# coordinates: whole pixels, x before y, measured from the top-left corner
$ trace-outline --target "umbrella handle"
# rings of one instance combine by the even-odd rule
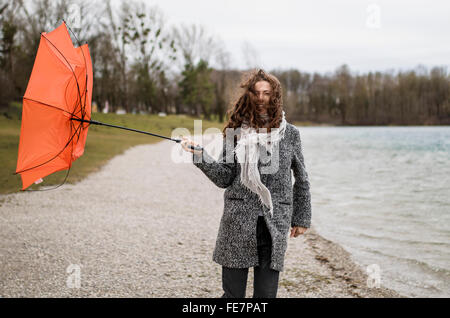
[[[196,146],[188,145],[188,149],[189,148],[194,150],[203,151],[203,147],[197,146],[199,147]]]

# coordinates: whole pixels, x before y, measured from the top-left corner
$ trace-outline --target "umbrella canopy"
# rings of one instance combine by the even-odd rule
[[[42,178],[57,171],[69,169],[74,161],[83,154],[91,113],[91,106],[93,79],[91,58],[87,44],[74,48],[65,22],[50,33],[42,33],[32,72],[23,99],[22,120],[16,173],[21,174],[23,190]]]
[[[93,74],[92,63],[87,43],[78,47],[74,47],[65,22],[50,33],[42,33],[35,61],[25,94],[23,98],[22,118],[16,174],[20,174],[22,179],[22,191],[34,183],[38,183],[42,178],[52,173],[62,170],[70,169],[73,162],[83,154],[89,125],[93,124],[126,130],[166,139],[180,143],[181,139],[171,138],[140,130],[98,122],[91,119],[91,105],[93,81]],[[202,147],[188,145],[190,149],[202,150]]]

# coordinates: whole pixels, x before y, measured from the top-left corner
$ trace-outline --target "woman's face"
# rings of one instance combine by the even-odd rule
[[[266,81],[259,81],[255,83],[253,93],[254,91],[254,102],[259,112],[264,113],[266,112],[269,105],[272,92],[272,89],[270,83]]]

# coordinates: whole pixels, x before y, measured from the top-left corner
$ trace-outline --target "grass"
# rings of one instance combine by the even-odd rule
[[[119,129],[92,125],[89,130],[84,154],[72,164],[67,183],[76,183],[91,173],[97,171],[113,157],[136,145],[154,143],[164,140],[157,137],[140,134]],[[8,109],[0,111],[0,156],[1,160],[0,177],[0,193],[4,194],[21,191],[21,179],[19,175],[14,175],[16,168],[21,122],[21,103],[12,103]],[[129,114],[121,115],[111,114],[93,113],[91,119],[102,122],[147,131],[164,136],[171,137],[174,128],[186,128],[192,136],[194,132],[194,120],[201,119],[185,116],[169,115],[165,117],[154,115],[137,115]],[[67,171],[61,171],[44,178],[44,186],[60,184],[65,178]],[[223,122],[202,120],[202,131],[208,128],[223,128]],[[37,189],[41,185],[34,185],[28,189]],[[188,133],[179,133],[185,135]]]

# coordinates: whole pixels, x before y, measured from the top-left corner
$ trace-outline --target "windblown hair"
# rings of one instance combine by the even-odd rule
[[[282,120],[282,89],[279,80],[274,76],[261,69],[257,69],[243,74],[243,77],[239,87],[244,90],[234,103],[234,105],[227,111],[228,121],[222,131],[224,138],[226,135],[226,128],[233,128],[235,129],[241,126],[244,121],[250,126],[258,130],[260,128],[267,127],[267,132],[271,132],[271,128],[278,128]],[[260,81],[266,81],[270,83],[272,91],[268,108],[267,113],[270,119],[269,125],[265,126],[263,120],[258,116],[256,103],[255,101],[257,97],[254,90],[254,84]]]

